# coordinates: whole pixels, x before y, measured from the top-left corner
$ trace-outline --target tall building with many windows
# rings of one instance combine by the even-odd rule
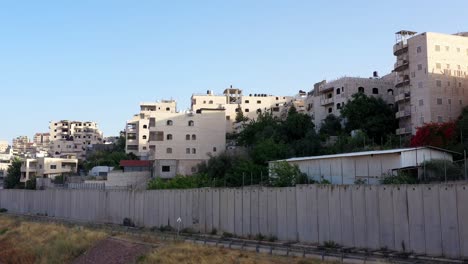
[[[189,175],[197,172],[197,164],[207,160],[225,150],[226,140],[226,130],[224,109],[200,109],[197,111],[177,112],[175,100],[140,104],[140,113],[135,115],[131,120],[127,121],[126,130],[126,152],[135,154],[141,159],[154,161],[154,173],[155,177],[170,178],[178,174]]]
[[[438,123],[456,120],[464,106],[468,105],[468,32],[455,34],[444,34],[428,32],[419,34],[415,32],[402,30],[396,33],[396,43],[393,47],[393,53],[397,60],[394,66],[394,70],[397,74],[395,82],[396,91],[395,100],[398,106],[396,117],[399,121],[399,127],[395,133],[399,135],[408,135],[416,133],[416,128],[428,123]]]
[[[62,120],[60,121],[51,121],[49,126],[50,132],[50,143],[49,154],[53,157],[65,157],[74,156],[79,159],[85,159],[87,149],[92,148],[93,145],[102,143],[103,134],[98,128],[97,123],[93,122],[72,121],[66,120]]]

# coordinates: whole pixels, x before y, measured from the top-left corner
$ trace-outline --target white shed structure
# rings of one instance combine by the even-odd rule
[[[399,170],[414,168],[421,165],[425,161],[433,159],[444,159],[451,162],[453,158],[451,152],[436,148],[430,147],[420,147],[416,148],[406,148],[376,151],[370,151],[306,157],[294,158],[284,160],[270,161],[270,168],[274,162],[285,161],[289,163],[298,165],[300,169],[303,173],[307,174],[310,179],[319,180],[325,179],[329,181],[333,184],[353,184],[357,179],[362,179],[371,184],[378,184],[383,174],[392,174]]]

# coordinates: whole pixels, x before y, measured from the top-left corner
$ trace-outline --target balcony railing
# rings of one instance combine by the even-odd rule
[[[404,92],[406,93],[402,93],[395,96],[395,102],[403,101],[405,100],[409,100],[410,98],[410,94],[411,96],[410,92]]]
[[[404,75],[403,78],[399,79],[396,84],[395,87],[398,88],[408,85],[409,85],[410,81],[409,75]]]
[[[406,60],[401,60],[397,61],[394,65],[394,71],[396,72],[400,72],[405,70],[409,68],[409,61],[405,59]]]
[[[407,43],[399,42],[393,46],[393,54],[396,56],[400,55],[408,51],[408,47]]]
[[[324,106],[330,104],[332,104],[334,102],[334,98],[332,97],[330,98],[324,98],[320,100],[321,105]]]
[[[401,110],[403,111],[398,111],[395,115],[396,118],[402,118],[411,116],[411,111],[407,110]]]
[[[400,128],[396,129],[396,135],[412,134],[410,133],[412,132],[410,127],[405,127],[407,128]]]

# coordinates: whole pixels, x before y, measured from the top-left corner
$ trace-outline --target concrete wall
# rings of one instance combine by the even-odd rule
[[[261,233],[265,235],[276,235],[279,239],[315,243],[321,243],[331,240],[345,246],[375,249],[387,248],[393,250],[456,258],[468,258],[468,184],[442,185],[383,185],[379,186],[359,185],[306,185],[284,188],[270,188],[252,187],[240,189],[210,188],[183,190],[162,190],[140,191],[114,190],[73,190],[51,189],[42,191],[20,190],[0,190],[0,207],[16,213],[45,214],[49,216],[97,222],[121,224],[126,216],[131,218],[136,225],[148,227],[166,225],[177,226],[176,219],[181,216],[182,222],[179,228],[192,227],[203,232],[210,232],[214,227],[220,232],[230,232],[242,236]]]

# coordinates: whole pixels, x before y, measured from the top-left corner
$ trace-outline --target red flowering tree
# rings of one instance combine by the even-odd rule
[[[428,123],[421,127],[417,128],[416,134],[412,137],[410,145],[413,147],[424,146],[446,147],[451,144],[455,142],[456,138],[456,131],[457,131],[455,122],[448,122],[444,123]]]

